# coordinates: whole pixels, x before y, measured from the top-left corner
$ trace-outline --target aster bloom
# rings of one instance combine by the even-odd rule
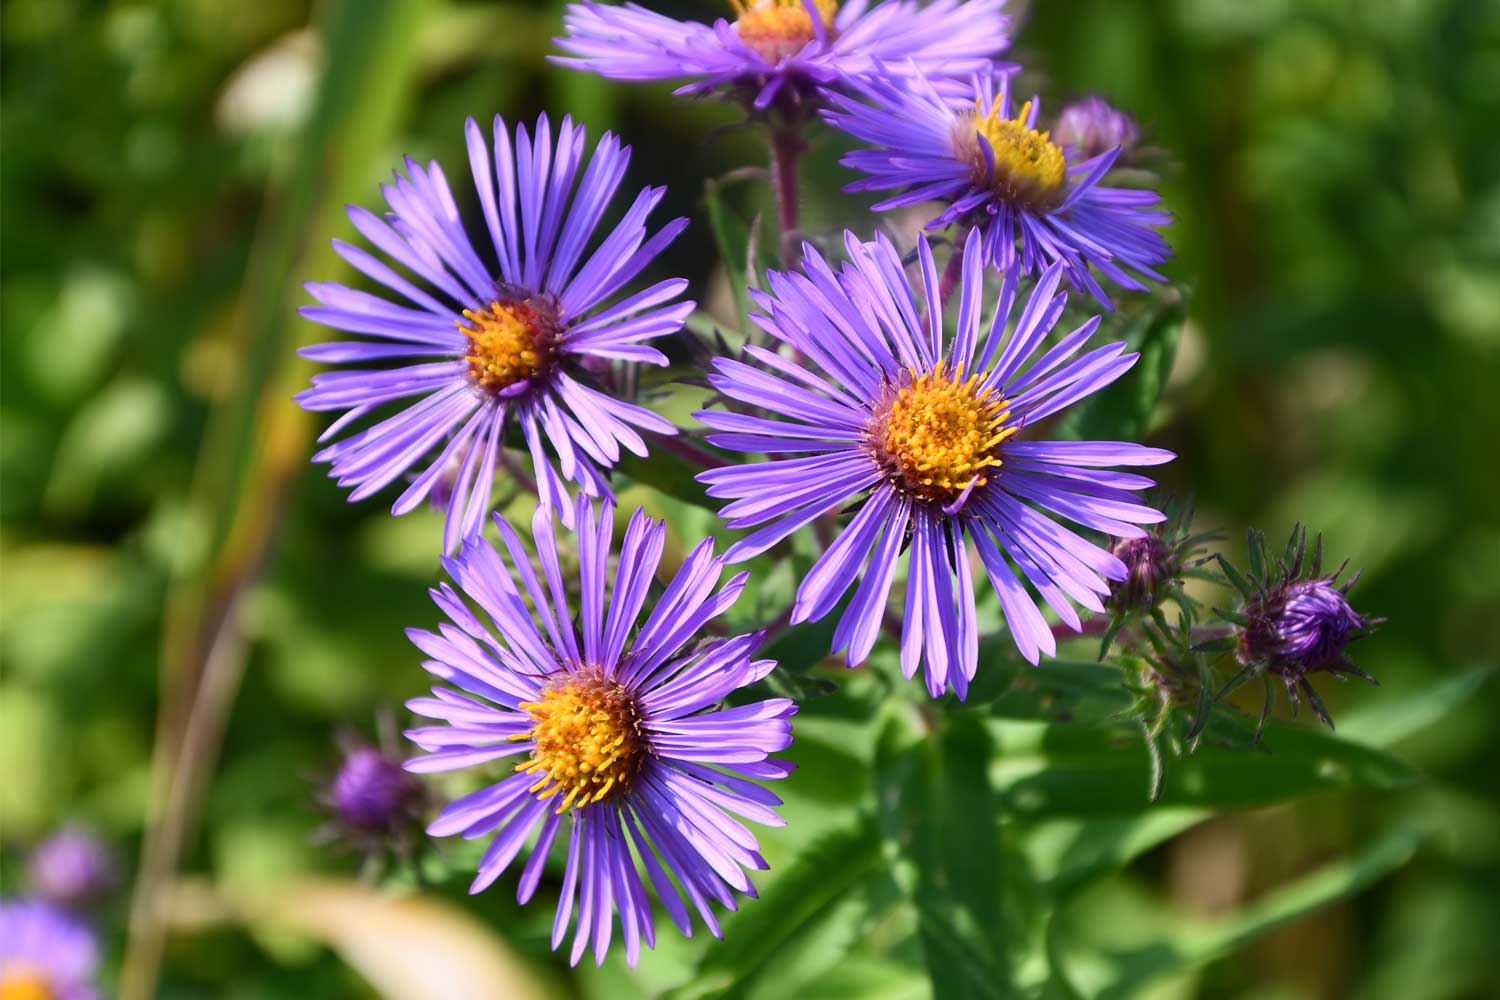
[[[769,274],[770,294],[758,293],[756,324],[808,360],[800,364],[752,344],[745,350],[760,366],[720,358],[709,380],[722,396],[772,415],[704,410],[696,416],[714,431],[707,440],[721,448],[776,456],[770,461],[700,473],[711,496],[731,499],[721,512],[732,528],[757,528],[727,552],[731,561],[752,557],[817,519],[850,509],[854,515],[797,590],[793,624],[827,615],[859,579],[832,641],[852,665],[865,659],[874,644],[903,552],[907,578],[900,661],[908,678],[924,663],[928,690],[935,698],[951,687],[962,699],[976,670],[978,640],[970,554],[977,554],[997,594],[1016,646],[1029,662],[1056,651],[1052,632],[1015,570],[1075,631],[1081,624],[1072,601],[1096,612],[1126,568],[1117,557],[1053,518],[1117,537],[1142,537],[1141,525],[1164,517],[1132,495],[1152,481],[1110,467],[1160,464],[1174,457],[1168,451],[1115,442],[1048,441],[1034,437],[1034,425],[1114,381],[1137,361],[1120,342],[1078,354],[1098,327],[1096,316],[1043,352],[1043,343],[1064,309],[1061,264],[1049,267],[1016,318],[1018,270],[1008,271],[987,335],[980,338],[983,285],[977,233],[971,233],[964,254],[956,335],[945,339],[933,256],[925,239],[917,245],[925,307],[919,306],[895,248],[884,238],[863,245],[846,232],[849,262],[836,274],[814,248],[806,247],[802,274]]]
[[[389,299],[330,282],[306,285],[318,305],[301,309],[302,316],[332,328],[373,338],[315,345],[300,352],[309,359],[347,367],[315,376],[312,387],[295,397],[307,410],[344,412],[323,435],[324,440],[388,403],[417,400],[314,455],[359,501],[415,469],[419,470],[391,509],[398,515],[413,509],[447,476],[444,551],[481,527],[508,430],[515,424],[531,456],[540,498],[569,512],[565,479],[591,496],[610,493],[605,473],[619,458],[621,446],[642,456],[647,449],[636,428],[672,435],[675,429],[659,416],[591,386],[583,369],[616,360],[666,365],[666,357],[645,342],[679,330],[694,303],[673,301],[688,285],[684,279],[667,279],[615,302],[615,297],[687,224],[679,218],[649,237],[645,222],[666,189],[644,188],[605,238],[586,251],[623,178],[631,151],[606,132],[585,164],[585,130],[565,117],[555,139],[545,113],[532,134],[519,125],[513,142],[501,117],[494,120],[492,153],[474,120],[465,123],[470,165],[490,247],[479,250],[470,240],[443,172],[435,162],[425,168],[411,159],[382,192],[391,211],[383,218],[354,205],[347,212],[356,229],[391,261],[429,286],[429,292],[366,250],[335,240],[332,245],[345,261],[392,293]]]
[[[1005,273],[1017,260],[1026,275],[1060,261],[1070,281],[1110,309],[1112,304],[1093,271],[1125,289],[1145,290],[1134,274],[1165,282],[1155,268],[1169,258],[1171,250],[1156,228],[1171,223],[1171,214],[1157,207],[1160,197],[1148,190],[1105,187],[1101,184],[1119,156],[1119,147],[1089,158],[1054,141],[1048,131],[1039,130],[1040,104],[1034,99],[1013,108],[1009,74],[986,72],[974,76],[962,96],[948,96],[919,75],[898,79],[874,77],[860,83],[860,97],[835,96],[824,115],[831,124],[874,147],[849,152],[840,162],[869,176],[845,187],[850,191],[900,191],[873,207],[880,212],[935,200],[947,204],[926,227],[934,232],[955,224],[980,228],[982,260]]]
[[[32,891],[41,898],[62,907],[79,907],[97,899],[116,886],[119,875],[116,856],[101,839],[86,830],[70,827],[58,831],[38,844],[31,852],[27,860],[27,875]]]
[[[567,866],[553,930],[553,949],[562,943],[578,903],[570,960],[576,964],[590,945],[602,964],[617,915],[628,961],[634,966],[641,943],[655,947],[654,919],[634,857],[640,860],[663,907],[685,935],[691,935],[690,903],[713,934],[721,933],[710,902],[735,910],[734,890],[754,896],[746,869],[765,869],[755,837],[733,815],[779,827],[778,799],[756,782],[785,777],[792,765],[769,757],[790,745],[793,702],[780,698],[715,709],[725,697],[770,673],[775,661],[752,659],[764,633],[706,639],[705,626],[735,603],[749,574],[741,573],[715,591],[725,564],[709,538],[693,549],[637,629],[663,549],[666,525],[637,510],[623,535],[611,587],[607,578],[614,529],[612,508],[580,497],[575,515],[581,595],[570,609],[551,512],[540,507],[532,524],[540,579],[517,534],[498,516],[496,521],[510,566],[486,539],[475,537],[444,568],[485,617],[483,621],[448,584],[431,593],[449,620],[434,633],[412,629],[407,635],[429,658],[425,669],[450,684],[408,704],[413,713],[446,722],[406,734],[427,753],[407,763],[412,771],[433,772],[472,767],[510,756],[523,758],[508,777],[450,804],[427,830],[433,836],[493,837],[470,891],[479,893],[511,865],[534,832],[536,838],[519,880],[518,901],[530,900],[560,829],[567,844]]]
[[[1267,557],[1263,535],[1252,530],[1249,534],[1250,572],[1248,579],[1233,569],[1222,556],[1218,558],[1230,582],[1246,597],[1238,613],[1224,613],[1237,627],[1230,644],[1243,668],[1219,695],[1220,699],[1255,674],[1280,677],[1294,710],[1305,695],[1318,719],[1332,729],[1333,722],[1308,676],[1323,671],[1343,679],[1353,675],[1374,684],[1377,680],[1355,665],[1346,653],[1349,644],[1370,634],[1383,619],[1368,618],[1355,611],[1346,598],[1358,575],[1339,585],[1343,565],[1329,577],[1322,574],[1322,542],[1319,536],[1310,555],[1307,550],[1305,528],[1294,528],[1283,556],[1273,563]],[[1268,685],[1263,719],[1269,712],[1271,690]]]
[[[94,983],[98,961],[97,946],[93,935],[86,925],[65,911],[39,901],[7,900],[0,903],[0,997],[22,1000],[95,1000],[99,995]]]
[[[564,19],[567,35],[555,41],[569,55],[552,61],[623,81],[652,81],[690,78],[676,93],[696,95],[727,86],[747,89],[756,109],[766,109],[782,95],[796,99],[841,88],[855,78],[891,71],[878,66],[881,60],[909,59],[894,71],[906,74],[908,64],[938,76],[957,76],[979,71],[1008,46],[1008,19],[1001,14],[1001,0],[940,0],[924,6],[911,0],[890,0],[872,5],[865,0],[853,0],[840,6],[831,0],[730,0],[736,20],[716,19],[712,25],[675,20],[632,3],[616,6],[589,2],[569,5]]]
[[[1073,147],[1083,159],[1090,159],[1118,148],[1122,157],[1129,157],[1140,137],[1139,126],[1129,114],[1114,107],[1098,96],[1091,96],[1066,105],[1058,117],[1052,135],[1056,143],[1064,148]]]

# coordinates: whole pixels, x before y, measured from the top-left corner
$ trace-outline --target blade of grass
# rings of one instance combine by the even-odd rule
[[[330,6],[320,28],[330,57],[314,114],[302,134],[285,138],[299,152],[287,183],[271,189],[236,316],[242,363],[225,376],[235,380],[206,429],[191,501],[214,520],[212,553],[205,566],[186,568],[173,583],[166,607],[161,660],[161,698],[153,757],[152,795],[138,878],[131,904],[129,937],[121,979],[121,996],[127,999],[153,997],[164,941],[157,896],[191,836],[208,775],[212,772],[227,717],[238,689],[246,652],[237,621],[240,599],[258,575],[275,535],[285,491],[306,458],[312,422],[289,399],[306,379],[307,367],[290,349],[290,275],[339,271],[336,258],[316,234],[332,233],[341,200],[354,196],[371,158],[385,148],[401,120],[414,64],[412,38],[424,0],[343,0]]]

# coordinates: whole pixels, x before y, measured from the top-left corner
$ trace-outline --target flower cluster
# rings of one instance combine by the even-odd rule
[[[407,634],[439,684],[407,707],[430,722],[405,733],[422,752],[403,767],[374,747],[351,750],[325,796],[343,829],[385,844],[419,822],[427,800],[413,775],[477,771],[485,776],[427,825],[430,836],[487,839],[470,891],[481,892],[518,864],[517,900],[532,898],[555,851],[564,858],[551,947],[602,960],[617,937],[630,964],[655,943],[658,907],[687,935],[696,920],[718,935],[720,914],[756,892],[749,874],[767,866],[750,823],[781,824],[768,783],[788,776],[794,701],[763,695],[776,662],[756,653],[769,633],[835,615],[830,651],[857,667],[889,636],[903,675],[923,674],[928,695],[966,697],[979,674],[981,629],[1002,620],[1017,656],[1033,664],[1097,621],[1129,641],[1140,679],[1167,676],[1137,653],[1141,635],[1163,664],[1193,639],[1192,600],[1181,590],[1200,543],[1141,496],[1172,452],[1130,441],[1080,439],[1061,422],[1127,375],[1140,353],[1105,324],[1115,293],[1146,292],[1170,256],[1160,198],[1117,170],[1141,136],[1134,119],[1095,98],[1070,107],[1048,128],[1038,100],[1012,97],[1015,66],[996,61],[1010,43],[1000,0],[733,0],[733,19],[684,23],[635,5],[571,4],[555,62],[623,81],[683,80],[678,93],[731,100],[768,128],[784,257],[751,294],[753,335],[741,346],[677,339],[694,311],[682,277],[642,278],[688,222],[646,225],[664,190],[625,184],[631,151],[608,132],[590,148],[581,124],[465,125],[471,184],[451,190],[440,166],[408,160],[383,191],[386,214],[350,207],[349,221],[376,252],[335,240],[339,256],[381,291],[313,282],[305,318],[356,337],[303,349],[305,357],[334,366],[296,398],[307,409],[337,413],[316,456],[357,501],[402,481],[395,515],[428,502],[445,512],[439,560],[449,579],[430,592],[446,622]],[[1302,576],[1301,560],[1245,595],[1238,655],[1311,697],[1308,672],[1353,672],[1343,646],[1367,627],[1328,578]],[[848,190],[891,192],[874,210],[915,209],[927,232],[908,246],[851,231],[798,245],[796,160],[821,122],[853,136]],[[698,464],[696,478],[737,540],[670,546],[665,521],[616,508],[611,475],[627,450],[649,462],[653,446]],[[636,365],[668,365],[671,346],[707,362],[702,445],[649,406]],[[757,565],[798,548],[815,548],[789,607],[764,630],[733,629],[723,623]],[[528,539],[495,507],[496,479],[535,497]],[[1170,593],[1185,610],[1174,650],[1160,605]],[[475,242],[460,205],[483,222]]]

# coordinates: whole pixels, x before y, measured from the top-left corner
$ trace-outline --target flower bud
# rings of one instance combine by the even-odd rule
[[[359,746],[348,752],[327,793],[327,801],[339,822],[349,832],[361,838],[379,837],[401,833],[419,820],[424,791],[419,781],[404,770],[399,762],[389,758],[373,747]]]
[[[1122,147],[1122,157],[1128,157],[1139,138],[1139,129],[1132,117],[1095,95],[1065,106],[1052,132],[1054,140],[1066,146],[1074,146],[1086,160],[1118,147]]]
[[[27,878],[36,896],[61,907],[76,908],[97,900],[117,885],[119,872],[115,856],[98,837],[82,829],[66,828],[45,839],[32,850],[27,862]]]
[[[1238,638],[1240,661],[1246,663],[1264,660],[1274,672],[1292,679],[1320,670],[1335,670],[1342,665],[1346,646],[1367,624],[1352,608],[1343,593],[1330,579],[1312,579],[1289,583],[1274,589],[1251,602],[1242,613],[1247,622],[1240,627]]]
[[[1182,568],[1176,548],[1157,534],[1153,533],[1143,537],[1116,540],[1109,551],[1126,566],[1127,576],[1122,580],[1113,582],[1106,604],[1110,610],[1119,613],[1134,611],[1148,611],[1155,606]]]

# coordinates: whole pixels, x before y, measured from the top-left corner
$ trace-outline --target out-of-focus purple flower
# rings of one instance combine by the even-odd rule
[[[470,892],[483,891],[518,858],[533,832],[537,836],[519,880],[518,898],[523,904],[533,896],[559,830],[567,839],[567,866],[553,928],[552,947],[561,945],[578,904],[570,958],[575,964],[590,946],[602,964],[617,920],[629,963],[635,964],[641,944],[655,947],[654,920],[637,864],[642,864],[662,905],[684,934],[691,934],[690,906],[716,936],[721,932],[710,902],[736,909],[734,891],[754,895],[746,870],[766,868],[752,833],[730,814],[779,827],[778,799],[758,783],[786,776],[792,765],[770,757],[790,745],[793,702],[776,698],[730,708],[718,707],[727,696],[770,673],[776,663],[752,658],[764,633],[706,638],[704,626],[732,606],[748,577],[741,573],[715,591],[724,566],[709,538],[694,548],[637,629],[665,542],[665,524],[636,511],[623,535],[613,575],[609,570],[614,524],[612,506],[579,498],[575,516],[581,595],[570,609],[550,509],[539,507],[532,526],[540,578],[522,541],[502,518],[495,518],[509,565],[490,542],[477,536],[444,565],[459,590],[444,583],[431,594],[448,619],[435,633],[410,629],[411,641],[428,656],[425,669],[449,684],[407,704],[414,713],[446,723],[407,732],[427,754],[407,762],[413,772],[447,771],[525,755],[513,774],[449,805],[428,829],[432,836],[493,837]],[[458,591],[479,607],[477,616]]]
[[[645,456],[646,446],[635,427],[673,435],[670,422],[590,385],[582,362],[597,359],[666,364],[666,357],[645,342],[679,330],[694,303],[672,301],[688,286],[684,279],[665,280],[616,302],[616,297],[687,224],[680,218],[649,236],[645,221],[665,189],[644,188],[609,235],[586,253],[624,175],[631,151],[606,132],[586,163],[585,130],[565,118],[556,136],[544,114],[533,135],[520,125],[512,138],[503,119],[495,118],[492,151],[474,120],[466,122],[469,162],[490,241],[486,251],[471,243],[441,168],[409,160],[383,192],[391,211],[384,218],[353,205],[347,211],[356,229],[388,258],[427,284],[424,289],[366,250],[335,240],[334,248],[350,265],[391,292],[390,299],[329,282],[305,286],[319,304],[300,311],[309,320],[369,338],[305,347],[303,357],[345,367],[313,377],[313,387],[295,397],[307,410],[344,412],[322,436],[327,439],[386,404],[417,398],[416,402],[315,454],[358,501],[389,485],[415,466],[422,469],[392,507],[397,515],[415,508],[446,475],[450,477],[443,551],[479,529],[488,510],[499,453],[510,425],[518,425],[530,453],[541,498],[571,514],[565,479],[590,495],[609,495],[606,471],[619,459],[621,447]],[[463,462],[454,477],[449,462],[459,455]]]
[[[326,793],[326,800],[341,826],[355,838],[380,840],[401,834],[420,825],[425,792],[420,782],[404,770],[400,762],[391,758],[372,746],[360,745],[349,749]]]
[[[1129,114],[1114,107],[1098,96],[1091,96],[1065,106],[1052,130],[1052,138],[1061,146],[1076,149],[1080,159],[1088,160],[1119,148],[1121,157],[1128,157],[1139,138],[1139,126]]]
[[[98,899],[117,885],[119,875],[117,859],[105,843],[93,833],[77,828],[65,828],[44,840],[33,849],[27,861],[27,877],[32,890],[38,897],[63,907],[78,907]]]
[[[0,998],[19,1000],[96,1000],[100,995],[94,984],[98,959],[96,940],[88,927],[66,911],[41,901],[23,900],[0,901]]]
[[[742,89],[756,108],[765,109],[780,97],[797,100],[843,88],[856,79],[889,73],[901,75],[921,69],[935,78],[950,78],[980,71],[1009,45],[1008,20],[1002,13],[1002,0],[938,0],[925,6],[911,0],[890,0],[872,5],[865,0],[853,0],[840,6],[831,0],[733,0],[735,22],[720,18],[712,24],[678,21],[631,3],[618,6],[587,2],[568,6],[564,21],[567,34],[556,42],[567,54],[552,61],[619,80],[644,81],[687,79],[678,94],[700,94],[723,86]]]
[[[983,261],[1005,272],[1018,262],[1025,275],[1061,262],[1070,281],[1109,308],[1113,306],[1093,272],[1124,288],[1139,291],[1146,288],[1134,275],[1166,281],[1156,270],[1172,253],[1157,229],[1173,220],[1153,191],[1107,187],[1101,184],[1118,156],[1118,147],[1088,159],[1064,149],[1039,127],[1041,106],[1035,99],[1013,109],[1009,74],[987,72],[975,75],[960,97],[941,91],[923,77],[909,73],[898,79],[875,77],[859,83],[860,97],[834,96],[825,116],[830,123],[874,147],[849,152],[841,162],[869,176],[847,186],[846,191],[900,191],[873,207],[888,210],[931,201],[946,203],[926,228],[977,226],[982,236],[978,251]]]
[[[987,334],[981,336],[984,278],[976,233],[971,232],[964,253],[955,335],[946,338],[933,257],[925,238],[917,244],[923,303],[919,304],[895,248],[885,238],[867,244],[846,233],[847,262],[837,274],[809,245],[801,273],[769,275],[770,294],[756,293],[756,324],[807,359],[799,363],[751,344],[746,351],[761,367],[721,358],[709,380],[721,394],[754,412],[703,411],[696,415],[715,432],[707,440],[724,449],[774,455],[774,460],[702,472],[710,495],[733,500],[720,511],[734,529],[760,526],[728,551],[730,561],[752,557],[820,518],[850,509],[854,517],[809,572],[798,589],[792,622],[822,618],[858,583],[833,637],[851,665],[866,659],[882,626],[898,564],[906,561],[906,605],[900,617],[902,668],[908,677],[925,664],[927,688],[935,698],[950,687],[963,698],[977,666],[978,636],[970,555],[976,554],[990,577],[1019,652],[1031,662],[1056,651],[1053,635],[1022,579],[1074,630],[1081,626],[1073,601],[1099,613],[1113,581],[1128,574],[1120,559],[1060,523],[1063,519],[1115,537],[1135,538],[1163,516],[1133,495],[1153,482],[1110,467],[1158,465],[1172,459],[1171,452],[1118,442],[1049,441],[1036,437],[1035,425],[1116,380],[1138,359],[1119,342],[1078,354],[1100,324],[1097,316],[1043,349],[1065,306],[1061,264],[1047,268],[1028,300],[1018,294],[1019,269],[1008,271]]]

